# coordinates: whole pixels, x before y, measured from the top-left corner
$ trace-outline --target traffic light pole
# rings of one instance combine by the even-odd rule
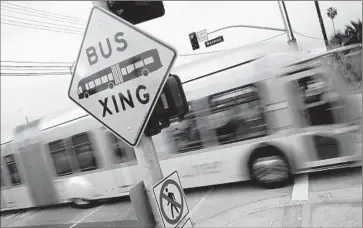
[[[143,135],[140,140],[138,146],[134,148],[136,157],[138,162],[139,169],[141,169],[143,177],[143,180],[146,192],[149,199],[150,204],[151,208],[156,224],[156,228],[162,228],[163,226],[162,220],[156,202],[153,192],[153,186],[158,182],[163,179],[163,174],[161,168],[155,149],[154,145],[151,138]]]

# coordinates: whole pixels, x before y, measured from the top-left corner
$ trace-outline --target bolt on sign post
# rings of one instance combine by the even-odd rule
[[[145,129],[169,75],[170,70],[177,56],[176,50],[169,45],[138,28],[114,14],[102,8],[94,6],[91,11],[72,77],[68,93],[70,99],[87,112],[127,144],[135,148],[136,155],[139,165],[143,172],[144,184],[157,226],[162,227],[160,216],[152,192],[153,185],[162,179],[163,175],[160,166],[151,138],[144,135]]]

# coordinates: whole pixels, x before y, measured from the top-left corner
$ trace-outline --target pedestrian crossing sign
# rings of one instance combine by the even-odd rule
[[[153,193],[155,197],[157,205],[163,221],[164,227],[171,228],[176,228],[179,224],[189,213],[185,196],[183,189],[181,185],[178,173],[175,171],[153,186]]]

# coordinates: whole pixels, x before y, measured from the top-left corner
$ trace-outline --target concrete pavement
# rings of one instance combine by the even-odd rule
[[[329,173],[312,175],[310,182],[307,175],[303,175],[303,183],[295,183],[292,193],[288,195],[281,195],[271,198],[267,198],[246,204],[242,204],[201,220],[191,218],[196,223],[194,227],[282,227],[286,228],[295,227],[362,227],[362,176],[361,169],[351,169],[353,170],[335,171]]]
[[[362,219],[362,168],[356,168],[330,172],[297,176],[293,185],[277,189],[263,189],[248,183],[239,183],[201,188],[185,191],[191,217],[196,227],[332,227],[361,227]],[[2,214],[1,219],[1,227],[29,227],[36,228],[43,227],[52,228],[56,227],[63,228],[98,227],[137,227],[136,217],[129,198],[118,198],[110,201],[101,203],[92,208],[86,209],[73,208],[68,205]]]

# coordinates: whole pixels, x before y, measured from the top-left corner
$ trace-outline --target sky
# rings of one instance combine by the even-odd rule
[[[247,28],[237,28],[225,30],[210,35],[209,39],[223,34],[224,42],[207,48],[202,46],[199,50],[193,51],[187,34],[205,29],[209,32],[224,27],[234,25],[253,25],[278,28],[284,27],[280,12],[276,1],[180,1],[172,2],[164,1],[165,13],[163,17],[136,26],[171,45],[177,49],[179,55],[175,65],[183,64],[200,58],[206,55],[181,56],[187,54],[194,54],[228,49],[254,43],[280,34],[282,32]],[[1,1],[1,65],[5,61],[60,62],[72,62],[76,60],[92,5],[91,1]],[[70,75],[18,76],[1,76],[1,143],[10,140],[15,127],[26,122],[25,116],[31,121],[46,115],[56,115],[66,110],[78,107],[68,98],[67,93],[71,77]],[[324,48],[324,43],[314,3],[313,1],[287,1],[286,5],[293,30],[297,32],[314,38],[305,37],[294,33],[300,48],[304,50]],[[326,15],[326,9],[332,6],[338,10],[338,14],[334,21],[336,30],[344,30],[344,26],[352,20],[362,19],[362,1],[319,1],[320,7],[328,36],[333,35],[333,28],[331,20]],[[4,24],[21,18],[25,26],[33,20],[42,21],[44,26],[54,26],[50,23],[61,24],[78,31],[78,34],[62,33],[16,26]],[[71,23],[63,17],[57,21],[51,20],[46,17],[41,18],[30,16],[28,8],[40,10],[80,19]],[[282,35],[265,43],[287,42],[287,35]],[[19,7],[13,5],[23,6],[26,11],[18,11]]]

